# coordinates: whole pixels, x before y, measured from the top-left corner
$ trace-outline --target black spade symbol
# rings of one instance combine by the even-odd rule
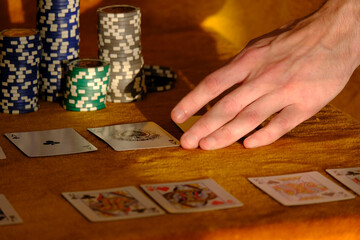
[[[56,142],[51,140],[48,140],[42,144],[45,145],[53,145],[60,144],[60,142]]]

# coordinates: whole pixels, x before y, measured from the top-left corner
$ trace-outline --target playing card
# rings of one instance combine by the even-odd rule
[[[6,156],[2,148],[1,147],[0,145],[0,159],[6,159]]]
[[[351,199],[355,197],[355,196],[337,185],[325,177],[318,172],[312,171],[314,172],[309,172],[294,174],[267,177],[249,178],[249,180],[255,185],[285,206],[312,204],[318,203]]]
[[[5,136],[22,151],[29,157],[34,157],[51,156],[95,151],[98,149],[95,147],[85,139],[72,128],[65,128],[63,129],[50,130],[40,131],[24,132],[12,133],[6,133]]]
[[[243,206],[242,203],[222,188],[214,181],[210,179],[203,180],[172,183],[141,185],[142,189],[167,211],[170,213],[174,213],[197,212],[238,207]]]
[[[141,123],[136,123],[116,125],[96,128],[88,128],[88,130],[106,142],[116,151],[122,151],[138,149],[172,147],[180,145],[177,139],[176,139],[159,126],[153,122],[139,122]]]
[[[0,226],[3,225],[5,225],[18,224],[23,222],[19,215],[11,205],[3,194],[0,194]]]
[[[89,220],[93,222],[118,220],[125,219],[145,217],[160,215],[165,213],[164,211],[151,201],[142,193],[134,187],[124,187],[118,188],[92,191],[70,192],[62,193],[63,197],[67,200],[80,212]]]
[[[192,116],[187,120],[183,123],[174,123],[184,132],[185,132],[189,129],[191,129],[189,128],[203,116],[200,115],[194,115],[196,116]]]
[[[359,195],[360,195],[360,167],[353,167],[355,168],[351,168],[331,169],[327,169],[326,171],[331,175],[350,189]]]

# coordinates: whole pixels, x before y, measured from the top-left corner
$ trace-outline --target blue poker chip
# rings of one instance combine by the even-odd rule
[[[0,64],[0,69],[1,69],[0,73],[2,76],[13,75],[13,74],[20,75],[24,74],[27,75],[33,75],[37,74],[38,70],[38,66],[26,66],[22,68],[18,67],[19,68],[14,67],[10,67],[7,65]]]
[[[78,29],[79,27],[77,22],[73,23],[65,22],[52,22],[48,21],[45,23],[41,24],[41,27],[43,31],[58,32],[56,31],[71,30]]]
[[[46,50],[47,52],[47,54],[42,56],[43,58],[44,59],[48,59],[48,61],[51,61],[51,59],[57,59],[55,58],[62,59],[68,59],[68,56],[74,56],[72,57],[78,56],[79,48],[80,47],[73,47],[66,49],[68,48],[52,49],[50,48]]]
[[[3,52],[4,51],[8,48],[11,49],[24,49],[37,48],[35,47],[41,45],[41,41],[26,42],[12,41],[2,41],[0,44],[0,50],[1,48]]]
[[[40,59],[41,55],[41,51],[37,51],[39,52],[32,52],[28,54],[20,55],[9,54],[5,52],[0,52],[1,55],[4,62],[14,61],[18,62],[19,61],[36,61]]]
[[[43,50],[48,53],[52,53],[56,52],[67,53],[71,54],[72,53],[75,51],[79,51],[79,45],[77,44],[73,44],[75,45],[71,45],[55,46],[50,45],[44,46]]]
[[[0,105],[0,112],[4,113],[13,114],[22,114],[34,112],[38,111],[39,107],[38,105],[35,107],[31,107],[27,109],[26,108],[18,109],[14,108],[16,109],[2,109],[1,104]]]
[[[38,108],[38,103],[37,101],[39,89],[39,66],[42,48],[39,31],[32,29],[10,29],[0,32],[0,77],[2,80],[0,86],[0,112],[4,112],[17,114],[36,111]]]
[[[71,23],[67,22],[69,21],[59,22],[55,22],[47,21],[38,25],[41,26],[41,27],[43,31],[60,31],[65,30],[78,29],[79,27],[77,22]]]
[[[54,39],[70,39],[75,38],[75,40],[77,35],[78,37],[79,33],[79,28],[75,29],[65,30],[56,31],[58,32],[53,32],[47,31],[43,33],[41,33],[42,38],[49,39],[47,38]]]
[[[53,23],[75,23],[79,21],[79,9],[78,9],[73,12],[64,13],[58,12],[59,13],[53,12],[46,13],[38,12],[37,15],[37,24],[40,25],[45,24],[50,22]]]
[[[10,72],[6,73],[2,71],[1,70],[0,77],[4,82],[12,83],[13,82],[21,82],[25,79],[29,79],[31,80],[36,78],[37,80],[39,76],[38,72],[34,73],[30,72],[31,73],[27,72]]]
[[[79,19],[80,11],[79,0],[38,0],[37,3],[38,10],[36,15],[37,21],[37,27],[39,30],[43,45],[43,51],[41,55],[40,70],[40,87],[42,98],[48,101],[56,101],[62,97],[62,91],[66,78],[66,69],[65,64],[70,60],[79,58]]]
[[[39,40],[39,33],[37,30],[33,29],[26,29],[17,28],[13,29],[7,29],[0,32],[0,41],[5,42],[12,41],[25,42]]]
[[[40,53],[42,49],[42,45],[40,44],[34,48],[1,48],[1,51],[2,55],[15,56],[25,56],[34,55]]]

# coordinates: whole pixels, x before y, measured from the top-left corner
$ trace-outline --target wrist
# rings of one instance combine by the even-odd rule
[[[314,14],[322,20],[324,30],[329,34],[324,35],[323,43],[325,47],[334,51],[338,51],[339,57],[348,61],[347,63],[352,65],[353,70],[360,65],[360,0],[328,0],[318,12]]]

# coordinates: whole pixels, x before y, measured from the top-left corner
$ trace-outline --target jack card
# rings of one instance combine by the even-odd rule
[[[210,179],[203,180],[191,181],[174,183],[152,184],[141,185],[141,188],[169,213],[181,213],[198,212],[222,209],[240,207],[244,205],[233,196],[227,192],[214,181]]]
[[[80,153],[94,151],[98,149],[90,143],[73,129],[71,128],[63,128],[65,129],[60,129],[40,131],[25,132],[11,133],[6,133],[5,136],[14,144],[25,154],[29,157],[37,157],[52,156],[70,154]]]
[[[172,147],[176,146],[180,146],[178,140],[172,136],[163,129],[158,125],[153,122],[139,122],[141,123],[136,123],[115,125],[96,128],[88,128],[88,130],[98,137],[107,143],[116,151],[122,151],[139,149],[158,148]]]
[[[0,145],[0,159],[6,159],[6,156],[2,148],[1,147]]]
[[[350,189],[359,195],[360,195],[360,167],[355,167],[353,168],[331,169],[327,169],[326,171],[335,178]]]
[[[7,225],[18,224],[23,222],[19,215],[18,214],[3,194],[0,194],[0,226],[3,225]]]
[[[355,196],[331,181],[327,178],[318,172],[312,171],[314,172],[309,172],[294,174],[274,176],[267,177],[249,178],[249,181],[258,187],[266,193],[282,204],[286,206],[303,205],[327,202],[345,200],[354,198]]]
[[[77,192],[70,192],[62,193],[63,197],[68,201],[82,214],[90,221],[95,222],[110,221],[146,217],[155,216],[165,214],[165,212],[138,190],[134,187],[124,187],[120,188]]]

